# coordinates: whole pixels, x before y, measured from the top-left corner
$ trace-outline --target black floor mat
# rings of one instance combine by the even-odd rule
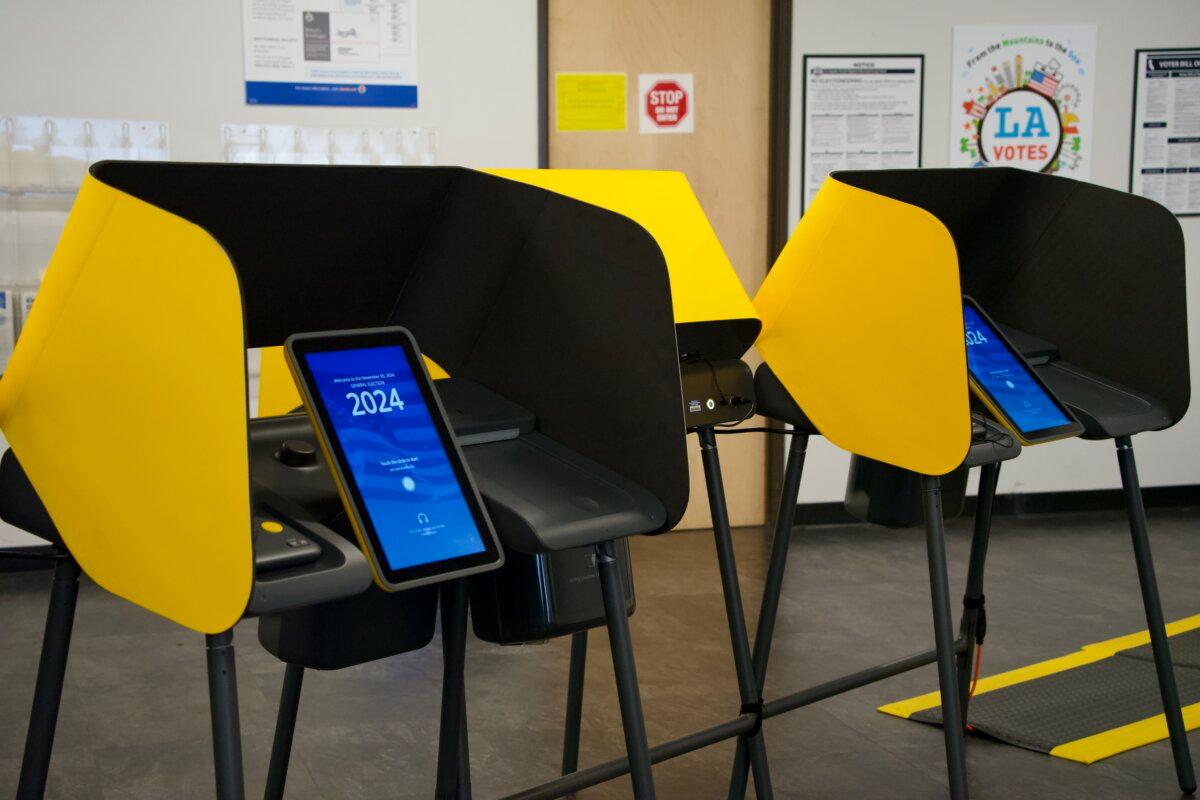
[[[1048,753],[1057,746],[1161,714],[1162,707],[1152,653],[1148,644],[1119,652],[1101,660],[978,695],[970,701],[968,721],[978,732],[1026,749]],[[1169,637],[1182,707],[1200,702],[1200,628]],[[913,714],[909,719],[941,725],[941,708],[936,706]]]

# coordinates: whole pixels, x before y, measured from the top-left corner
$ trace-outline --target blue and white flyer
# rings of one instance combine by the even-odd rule
[[[418,104],[416,33],[416,0],[243,0],[243,25],[246,101],[250,105],[295,105],[397,107],[415,108]]]

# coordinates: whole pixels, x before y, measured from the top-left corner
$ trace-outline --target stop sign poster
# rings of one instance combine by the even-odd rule
[[[694,129],[695,111],[694,83],[692,74],[639,74],[640,133],[651,134],[692,133]]]
[[[1096,25],[1027,25],[955,26],[954,31],[949,166],[1005,166],[1087,180],[1090,176],[1092,140],[1095,136],[1093,108],[1096,37]]]

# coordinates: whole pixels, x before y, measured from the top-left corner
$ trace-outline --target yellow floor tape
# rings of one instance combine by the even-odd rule
[[[1159,715],[1056,746],[1050,751],[1050,755],[1086,764],[1090,764],[1121,752],[1168,738],[1165,715]],[[1149,644],[1149,631],[1143,631],[1083,646],[1079,651],[1063,656],[988,677],[978,679],[975,696],[1108,658],[1120,651]],[[913,714],[941,705],[940,692],[934,692],[881,706],[878,711],[908,720]],[[1166,624],[1168,637],[1200,627],[1200,613]],[[1184,724],[1189,731],[1200,727],[1200,703],[1183,707]]]

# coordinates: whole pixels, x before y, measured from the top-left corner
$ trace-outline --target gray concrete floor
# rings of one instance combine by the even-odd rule
[[[203,639],[86,583],[81,593],[49,793],[54,798],[205,798],[213,796]],[[770,697],[923,648],[932,640],[924,543],[921,532],[848,527],[800,529],[793,547],[766,695]],[[1145,628],[1123,515],[1098,513],[996,519],[986,582],[990,625],[982,669],[987,675],[1069,652],[1081,645]],[[307,674],[288,792],[290,798],[432,797],[440,674],[440,647],[422,650],[349,670]],[[738,703],[711,535],[699,532],[636,539],[633,544],[638,610],[631,621],[650,739],[659,742],[736,715]],[[936,673],[929,667],[768,721],[765,726],[777,798],[938,798],[946,796],[941,730],[879,714],[875,706],[936,688]],[[569,641],[502,649],[470,639],[468,674],[475,797],[492,798],[555,776],[558,763]],[[1167,743],[1153,744],[1087,767],[973,737],[968,746],[972,798],[1178,798]],[[0,797],[14,792],[48,592],[48,573],[0,574]],[[248,796],[261,796],[283,669],[257,642],[253,621],[238,627],[238,672]],[[1152,511],[1151,532],[1168,620],[1200,612],[1200,549],[1196,511]],[[582,757],[584,766],[621,755],[622,740],[606,636],[595,631],[588,665]],[[725,743],[655,767],[658,795],[665,800],[724,797],[733,745]],[[734,536],[749,614],[755,614],[769,544],[757,529],[743,529]],[[964,579],[970,524],[957,519],[948,531],[953,596]],[[631,792],[625,779],[580,794],[588,798],[626,798]],[[1200,754],[1200,733],[1191,734],[1192,749]]]

